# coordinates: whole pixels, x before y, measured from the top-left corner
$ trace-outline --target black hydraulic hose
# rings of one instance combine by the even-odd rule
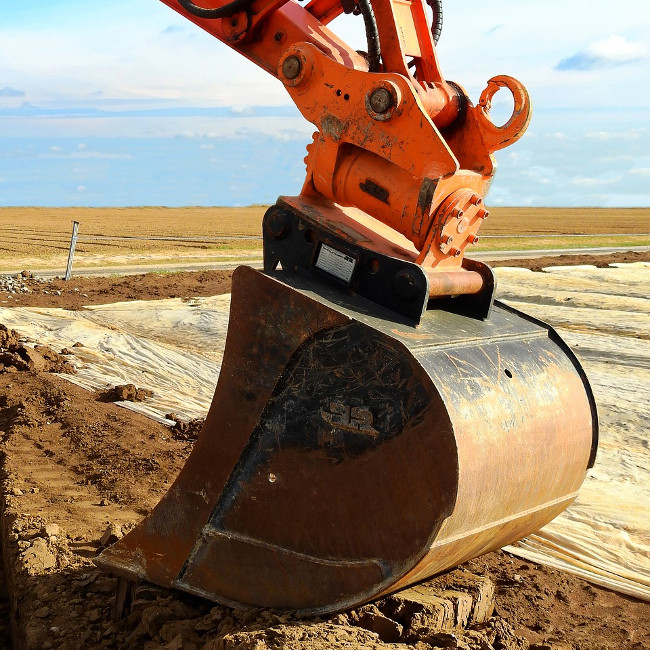
[[[442,0],[427,0],[427,3],[432,10],[433,14],[431,29],[432,35],[436,46],[441,35],[443,23],[443,19]]]
[[[373,72],[378,71],[381,59],[381,50],[377,25],[373,9],[372,10],[371,0],[358,0],[359,10],[363,17],[365,27],[368,51],[369,71]],[[426,0],[432,11],[432,18],[431,31],[435,44],[437,44],[441,35],[443,23],[443,15],[442,0]]]
[[[378,30],[375,16],[371,4],[371,0],[358,0],[358,5],[364,21],[368,51],[369,72],[378,72],[381,58],[381,51]]]
[[[217,19],[231,16],[247,9],[251,6],[254,0],[235,0],[221,7],[209,9],[198,6],[189,0],[178,0],[179,4],[188,12],[197,17]]]

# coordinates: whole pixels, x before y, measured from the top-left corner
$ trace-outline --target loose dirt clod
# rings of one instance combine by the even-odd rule
[[[174,439],[186,441],[195,441],[199,436],[205,422],[205,418],[196,418],[188,421],[184,421],[175,414],[171,413],[166,415],[167,418],[175,422],[171,429]]]
[[[117,385],[105,391],[99,391],[99,396],[102,401],[111,402],[121,401],[142,402],[154,395],[153,391],[143,388],[137,388],[134,384]]]
[[[0,373],[7,372],[27,371],[34,372],[52,372],[73,374],[77,371],[66,359],[48,346],[38,345],[33,348],[21,343],[17,333],[0,323]]]
[[[9,329],[4,325],[0,323],[0,350],[4,350],[17,347],[19,344],[19,337],[16,331]]]

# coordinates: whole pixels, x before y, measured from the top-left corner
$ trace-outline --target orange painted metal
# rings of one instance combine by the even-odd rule
[[[482,220],[468,202],[483,201],[494,173],[493,152],[518,140],[530,121],[531,104],[524,85],[509,76],[491,78],[475,107],[460,86],[447,82],[441,72],[426,15],[425,0],[372,0],[383,57],[380,71],[369,73],[366,59],[340,39],[326,26],[343,11],[340,3],[333,0],[313,0],[304,8],[292,0],[256,0],[247,11],[222,19],[199,18],[183,10],[176,0],[162,1],[281,80],[304,117],[319,129],[308,149],[306,180],[301,194],[303,200],[317,204],[322,196],[345,208],[357,208],[408,238],[420,253],[415,258],[423,267],[441,272],[462,271],[464,253],[477,239]],[[515,107],[511,118],[499,128],[488,118],[492,96],[502,87],[513,94]],[[201,5],[207,8],[224,6],[223,1],[207,0]],[[464,210],[466,219],[456,224],[455,215]]]

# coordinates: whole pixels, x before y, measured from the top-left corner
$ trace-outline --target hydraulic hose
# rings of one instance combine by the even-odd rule
[[[196,5],[190,0],[178,0],[179,4],[188,12],[197,17],[217,19],[231,16],[247,9],[251,6],[254,0],[235,0],[219,8],[208,9]]]
[[[372,10],[371,0],[358,0],[359,11],[363,16],[366,34],[368,53],[369,71],[373,72],[378,71],[381,59],[381,50],[377,25],[373,9]],[[426,0],[432,11],[432,18],[431,31],[435,44],[437,44],[441,35],[443,23],[443,17],[442,0]]]
[[[433,15],[431,27],[431,32],[436,46],[442,33],[443,19],[442,0],[427,0],[427,4],[431,7]]]
[[[378,71],[381,59],[381,49],[376,21],[370,0],[358,0],[359,9],[363,17],[366,34],[368,53],[369,68],[371,72]],[[235,0],[219,8],[204,8],[195,4],[190,0],[178,0],[179,4],[188,12],[198,17],[216,19],[231,16],[250,7],[254,0]],[[437,43],[442,29],[442,0],[426,0],[433,12],[433,17],[431,29],[435,43]]]
[[[358,5],[364,21],[368,51],[369,72],[378,72],[381,58],[381,50],[377,25],[373,9],[372,10],[371,0],[358,0]]]

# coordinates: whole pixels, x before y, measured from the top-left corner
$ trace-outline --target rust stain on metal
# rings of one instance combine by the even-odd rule
[[[348,127],[347,123],[335,116],[330,114],[323,115],[321,122],[321,128],[322,132],[336,142],[339,142],[346,131]]]
[[[363,312],[337,306],[319,293],[319,285],[285,274],[283,282],[247,268],[240,268],[234,276],[231,322],[220,380],[204,429],[187,464],[166,496],[143,523],[99,556],[97,564],[122,576],[145,579],[232,605],[257,606],[315,614],[340,610],[395,590],[534,531],[568,506],[583,479],[592,447],[591,403],[578,366],[549,335],[549,330],[499,306],[489,323],[441,311],[428,311],[417,332],[371,316],[366,303]],[[553,400],[554,409],[539,414],[540,395]]]

